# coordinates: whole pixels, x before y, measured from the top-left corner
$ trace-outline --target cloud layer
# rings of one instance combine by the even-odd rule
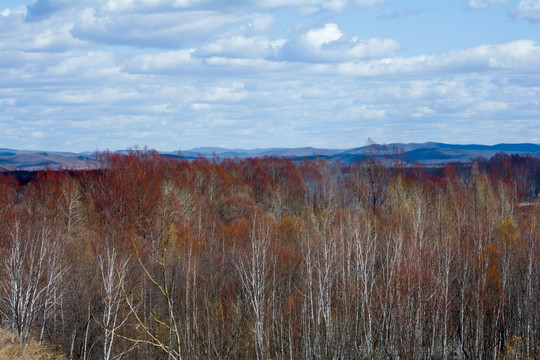
[[[312,146],[340,148],[362,145],[369,136],[380,142],[440,141],[489,143],[527,141],[540,143],[540,46],[534,36],[449,48],[440,52],[407,50],[412,44],[400,26],[408,18],[391,14],[415,14],[414,21],[431,21],[432,9],[395,8],[381,0],[204,1],[188,0],[103,0],[97,1],[39,0],[0,10],[0,147],[80,151],[106,148],[119,149],[138,144],[165,150],[184,149],[204,145],[233,147]],[[471,0],[468,7],[478,9],[510,7],[500,13],[507,23],[509,14],[533,34],[540,17],[540,1],[525,0],[514,4],[501,0]],[[456,16],[482,16],[468,13],[456,7]],[[368,27],[375,20],[378,27]]]
[[[540,0],[522,0],[517,7],[513,10],[513,14],[519,19],[524,19],[529,20],[533,22],[540,22]]]

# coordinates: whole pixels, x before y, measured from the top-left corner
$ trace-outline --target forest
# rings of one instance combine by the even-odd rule
[[[449,164],[433,170],[370,157],[359,163],[345,165],[320,159],[299,161],[272,157],[241,159],[198,159],[190,161],[167,158],[152,150],[138,150],[124,154],[104,152],[95,154],[101,169],[89,171],[41,171],[28,182],[0,174],[0,324],[5,338],[24,349],[37,342],[46,345],[55,359],[540,359],[540,207],[537,202],[540,189],[540,157],[499,154],[490,159],[478,159],[470,164]]]

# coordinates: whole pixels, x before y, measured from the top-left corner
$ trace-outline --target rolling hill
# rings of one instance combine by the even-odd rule
[[[294,160],[309,159],[320,157],[331,161],[336,160],[346,164],[361,161],[368,156],[374,156],[383,160],[392,160],[397,155],[409,164],[417,162],[427,165],[437,165],[452,162],[468,162],[477,157],[489,158],[498,153],[515,154],[536,156],[540,155],[540,144],[529,143],[488,145],[470,144],[463,145],[429,142],[425,143],[398,143],[386,145],[375,144],[349,149],[323,149],[310,147],[288,148],[244,149],[230,149],[215,147],[206,147],[196,148],[180,152],[162,152],[163,155],[172,158],[183,158],[192,160],[198,157],[239,158],[273,156],[290,158]],[[0,149],[0,171],[31,170],[39,170],[48,167],[52,169],[64,168],[69,169],[91,169],[97,166],[90,152],[79,153],[34,151],[24,150]]]

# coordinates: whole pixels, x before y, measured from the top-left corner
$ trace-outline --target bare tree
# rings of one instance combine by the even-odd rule
[[[122,288],[126,280],[128,257],[119,255],[117,247],[107,240],[103,254],[98,254],[97,257],[102,288],[103,313],[101,317],[101,325],[104,331],[103,348],[103,360],[120,359],[127,351],[123,351],[115,355],[113,352],[113,346],[117,337],[118,330],[125,324],[129,317],[121,312],[123,303],[123,297]]]
[[[237,264],[237,268],[239,272],[242,283],[242,288],[254,317],[255,325],[253,331],[255,342],[256,355],[259,360],[267,358],[268,346],[267,335],[265,331],[266,307],[267,296],[266,292],[270,282],[267,280],[270,257],[269,247],[272,239],[270,226],[265,219],[260,219],[254,215],[249,235],[249,243],[250,247],[245,257],[241,257]]]
[[[1,290],[2,314],[9,324],[12,331],[15,332],[21,343],[27,343],[32,332],[36,326],[36,321],[41,314],[41,322],[46,322],[51,313],[51,309],[57,300],[62,289],[62,278],[68,268],[62,264],[59,256],[60,252],[60,238],[53,233],[45,222],[38,229],[22,226],[20,221],[15,221],[10,233],[11,243],[6,254],[0,259],[3,275],[1,282]]]
[[[120,336],[136,345],[147,345],[166,354],[169,360],[183,360],[183,344],[182,329],[176,303],[178,298],[176,294],[179,286],[180,269],[179,256],[170,253],[167,248],[168,241],[159,241],[152,251],[145,251],[144,247],[137,245],[135,250],[136,260],[140,266],[143,278],[137,288],[133,278],[121,283],[122,292],[131,317],[135,321],[137,331],[129,334],[125,333]],[[160,306],[156,305],[159,301]]]

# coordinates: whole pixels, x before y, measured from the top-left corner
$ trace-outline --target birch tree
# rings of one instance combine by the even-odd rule
[[[36,328],[38,319],[46,323],[51,313],[50,308],[55,305],[54,301],[62,290],[62,279],[67,269],[62,263],[60,257],[60,237],[54,234],[46,223],[42,223],[39,229],[31,226],[25,226],[17,219],[10,231],[10,244],[5,254],[1,258],[1,267],[3,275],[0,281],[1,291],[2,314],[21,343],[28,343],[32,331]]]
[[[242,282],[242,288],[254,318],[254,324],[253,333],[257,360],[268,359],[268,342],[267,335],[265,331],[267,292],[269,285],[267,274],[271,259],[270,250],[270,244],[272,239],[270,223],[254,215],[249,235],[249,248],[246,255],[241,257],[237,264],[237,268]]]

